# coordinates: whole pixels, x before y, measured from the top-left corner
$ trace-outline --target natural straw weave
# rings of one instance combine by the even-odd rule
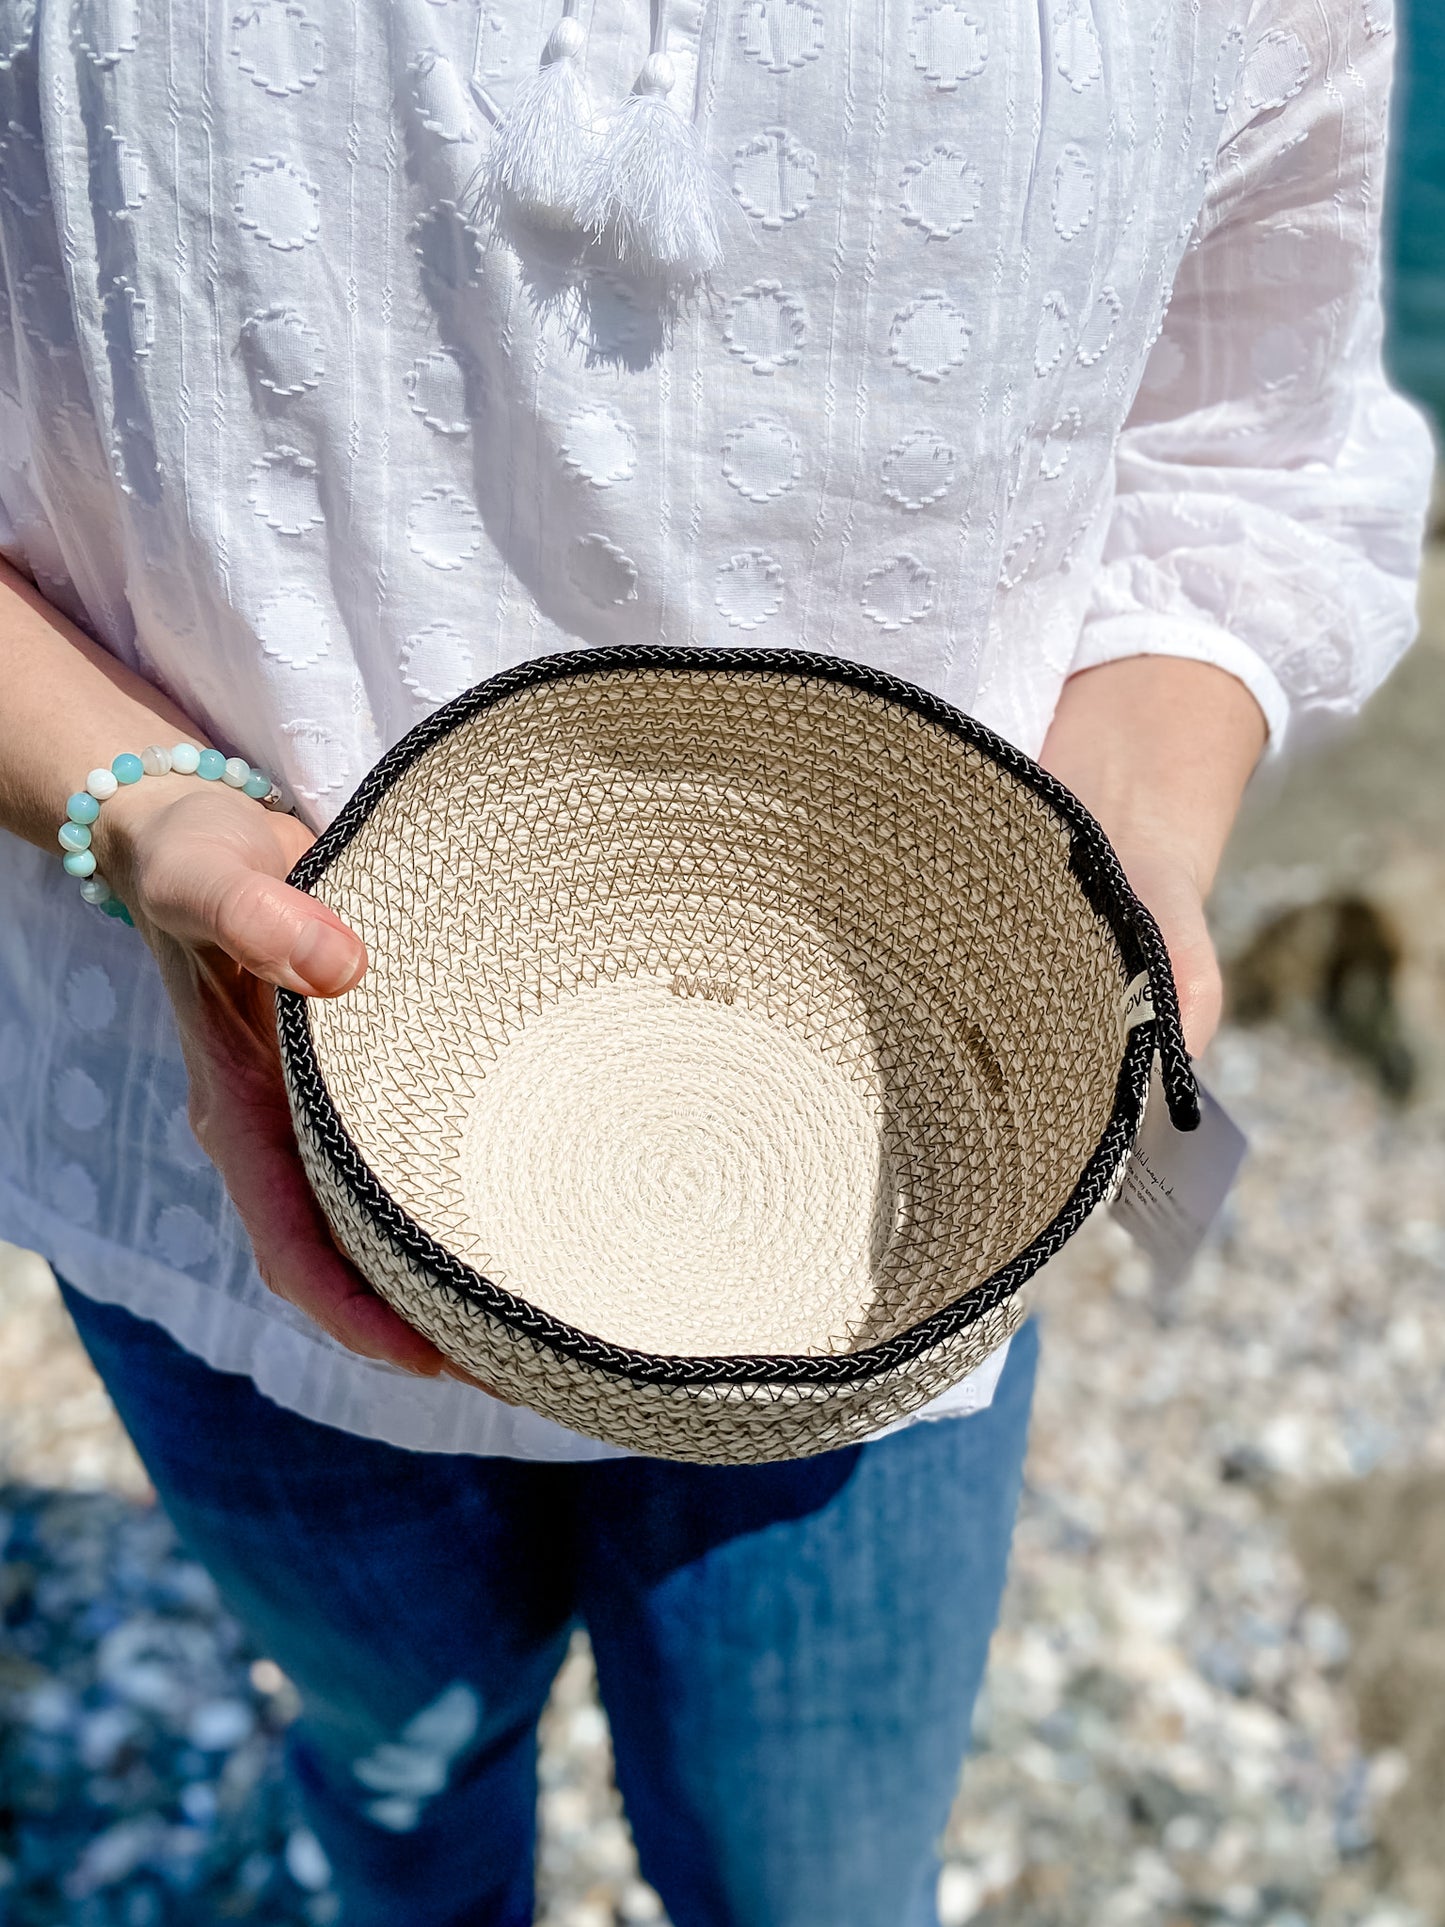
[[[579,1431],[659,1457],[731,1463],[801,1457],[853,1441],[917,1408],[981,1363],[1023,1320],[1026,1282],[1116,1182],[1136,1133],[1156,1047],[1174,1120],[1186,1129],[1198,1118],[1165,949],[1097,825],[1063,786],[968,717],[906,682],[856,665],[796,652],[627,647],[551,656],[504,673],[448,703],[390,751],[292,874],[364,937],[371,963],[357,988],[335,1001],[279,995],[279,1035],[302,1159],[339,1243],[378,1291],[446,1353],[502,1392]]]

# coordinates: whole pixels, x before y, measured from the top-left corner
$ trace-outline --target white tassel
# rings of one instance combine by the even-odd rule
[[[585,167],[581,200],[582,219],[596,240],[607,243],[619,264],[632,272],[673,284],[697,285],[721,263],[717,186],[709,170],[696,127],[667,104],[676,74],[666,54],[654,51],[645,62],[629,98],[611,118]]]
[[[579,58],[586,43],[582,25],[569,15],[557,23],[548,39],[538,71],[519,84],[510,107],[494,129],[485,167],[486,193],[493,210],[518,215],[539,226],[561,229],[577,228],[585,167],[595,143],[591,104],[579,72]]]

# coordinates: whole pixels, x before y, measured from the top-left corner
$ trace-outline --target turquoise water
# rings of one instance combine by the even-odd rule
[[[1397,102],[1389,303],[1391,368],[1396,380],[1432,408],[1438,428],[1445,434],[1445,7],[1440,0],[1401,0],[1404,48]]]

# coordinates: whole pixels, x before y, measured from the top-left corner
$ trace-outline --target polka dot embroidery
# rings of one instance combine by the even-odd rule
[[[1309,56],[1298,36],[1288,29],[1276,28],[1265,34],[1251,51],[1245,64],[1242,82],[1246,104],[1256,114],[1279,109],[1301,92],[1311,73]]]
[[[801,300],[785,292],[777,281],[761,281],[737,294],[728,305],[723,325],[723,338],[729,350],[762,377],[798,361],[807,336],[806,314]]]
[[[351,754],[347,746],[327,723],[311,718],[299,718],[281,726],[281,735],[296,753],[286,772],[298,795],[315,804],[350,785],[353,775]]]
[[[320,28],[294,0],[253,0],[253,4],[242,6],[232,17],[231,50],[241,69],[263,91],[277,99],[296,95],[316,85],[324,69],[324,44]]]
[[[637,468],[636,439],[630,427],[611,409],[600,403],[579,409],[567,423],[561,453],[564,464],[573,475],[599,488],[608,488],[631,479]]]
[[[153,1243],[162,1258],[177,1268],[190,1269],[210,1259],[214,1252],[216,1241],[213,1226],[189,1205],[168,1205],[160,1211],[154,1223]]]
[[[323,521],[314,462],[292,447],[280,447],[259,458],[252,466],[248,498],[257,516],[279,534],[298,537]]]
[[[72,1161],[56,1166],[47,1173],[44,1190],[52,1208],[69,1222],[84,1227],[94,1223],[99,1207],[99,1193],[93,1178],[83,1166]]]
[[[815,194],[819,175],[818,157],[783,129],[773,127],[737,147],[733,165],[733,192],[743,209],[766,229],[773,230],[804,215]]]
[[[116,281],[106,290],[102,300],[102,328],[110,353],[122,363],[143,358],[151,352],[154,340],[154,329],[146,304],[134,287],[123,281]]]
[[[250,315],[242,324],[240,341],[243,359],[254,381],[279,399],[293,398],[317,386],[324,368],[324,351],[320,335],[295,308],[276,305]]]
[[[458,631],[448,623],[439,621],[414,632],[405,640],[400,657],[403,681],[414,694],[430,704],[441,704],[472,685],[478,679],[472,648]]]
[[[60,1074],[56,1081],[54,1098],[56,1111],[64,1124],[75,1131],[88,1132],[97,1128],[105,1119],[108,1109],[108,1101],[100,1086],[83,1068],[73,1066]]]
[[[424,492],[411,506],[406,521],[408,545],[430,567],[445,571],[458,570],[477,551],[481,541],[481,521],[473,502],[455,487],[443,484]]]
[[[1227,111],[1238,83],[1244,44],[1243,29],[1234,25],[1226,35],[1215,59],[1212,96],[1216,112],[1222,114]]]
[[[467,396],[467,371],[453,350],[440,348],[415,359],[403,378],[410,408],[436,433],[450,437],[466,435],[472,426]]]
[[[90,0],[90,4],[75,9],[76,44],[96,68],[114,67],[125,54],[135,51],[137,44],[137,0]]]
[[[770,416],[755,416],[730,428],[723,442],[722,472],[726,480],[748,501],[762,502],[778,498],[793,487],[801,475],[801,446],[798,436],[783,422]]]
[[[103,1030],[113,1021],[117,1007],[116,995],[107,972],[100,965],[89,965],[74,971],[66,982],[65,1003],[70,1021],[81,1031],[91,1033]]]
[[[893,445],[883,462],[882,473],[884,491],[888,498],[907,511],[917,511],[943,498],[954,483],[957,463],[954,450],[936,431],[920,427]]]
[[[428,49],[418,56],[410,68],[414,103],[422,126],[442,142],[453,145],[475,140],[473,117],[460,78],[451,63],[438,52]]]
[[[1092,367],[1106,355],[1113,342],[1122,310],[1122,302],[1113,287],[1104,287],[1092,307],[1076,349],[1076,359],[1081,366]]]
[[[1035,374],[1041,378],[1053,372],[1064,358],[1071,340],[1071,321],[1067,301],[1061,292],[1053,291],[1045,295],[1035,353]]]
[[[893,317],[888,341],[893,360],[919,379],[938,382],[963,361],[969,347],[970,329],[965,317],[945,294],[929,291],[908,304]]]
[[[0,192],[25,215],[34,216],[47,206],[50,198],[43,144],[31,130],[11,121],[0,140]]]
[[[637,599],[638,572],[635,564],[623,551],[601,534],[591,534],[575,538],[569,555],[569,574],[573,583],[589,601],[602,608],[620,606]]]
[[[1081,417],[1078,408],[1072,408],[1052,426],[1045,440],[1040,462],[1040,475],[1046,479],[1058,479],[1070,462],[1073,442],[1081,426]]]
[[[280,252],[297,251],[314,239],[320,230],[320,194],[316,184],[291,163],[276,155],[251,162],[243,171],[236,187],[235,212],[240,226]]]
[[[306,669],[330,653],[331,638],[328,614],[317,597],[307,589],[286,589],[272,594],[260,606],[255,617],[255,630],[265,652],[272,659],[295,669]]]
[[[149,190],[149,176],[145,161],[138,148],[117,134],[114,129],[107,128],[101,141],[97,144],[92,161],[93,186],[96,200],[117,219],[125,219],[142,207]]]
[[[1093,219],[1095,179],[1093,166],[1082,148],[1072,143],[1064,148],[1055,168],[1052,195],[1052,212],[1055,229],[1061,238],[1067,241],[1075,239],[1087,229]]]
[[[1037,563],[1042,550],[1045,533],[1042,524],[1032,523],[1020,532],[1006,548],[1000,570],[1000,585],[1006,589],[1017,587],[1031,574]]]
[[[782,602],[783,576],[779,563],[759,549],[748,549],[736,553],[720,564],[717,570],[714,597],[717,608],[732,627],[746,631],[760,627],[776,613]]]
[[[915,0],[909,35],[910,54],[918,70],[941,91],[952,91],[963,81],[980,75],[987,63],[989,48],[985,30],[976,18],[953,0]]]
[[[876,566],[865,578],[861,599],[864,612],[885,632],[894,632],[921,619],[933,606],[933,573],[920,561],[910,554],[902,554]]]
[[[824,21],[821,8],[811,0],[744,0],[740,15],[740,42],[745,55],[781,75],[815,60],[822,51],[824,40]]]
[[[37,6],[37,0],[15,0],[0,17],[0,72],[9,72],[18,58],[26,53],[33,41]]]
[[[907,164],[900,183],[902,216],[906,224],[920,228],[929,239],[945,240],[952,237],[974,220],[981,200],[982,177],[959,146],[941,141],[924,157]]]
[[[1066,0],[1066,4],[1055,10],[1052,22],[1055,64],[1060,75],[1076,93],[1081,93],[1098,81],[1102,73],[1102,56],[1096,29],[1084,0]]]
[[[507,19],[493,8],[483,8],[476,30],[476,49],[473,67],[474,76],[484,82],[498,78],[506,73],[511,63],[511,36]]]
[[[411,245],[424,274],[445,290],[456,291],[475,284],[479,278],[482,256],[482,238],[477,228],[468,222],[454,203],[441,202],[418,217],[410,232]]]

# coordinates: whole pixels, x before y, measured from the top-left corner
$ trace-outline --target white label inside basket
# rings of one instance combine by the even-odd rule
[[[1201,1116],[1199,1127],[1191,1132],[1177,1132],[1170,1121],[1156,1061],[1140,1132],[1110,1210],[1152,1262],[1156,1284],[1174,1284],[1186,1273],[1220,1211],[1235,1180],[1248,1145],[1245,1135],[1203,1084],[1198,1085]]]

